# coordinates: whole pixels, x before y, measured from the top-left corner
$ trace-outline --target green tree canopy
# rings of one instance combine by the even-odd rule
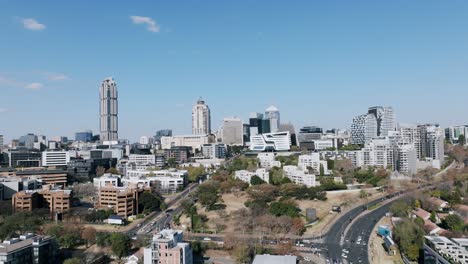
[[[148,213],[160,210],[163,203],[162,198],[156,194],[149,192],[143,192],[140,196],[138,201],[139,203],[139,208],[140,212]]]
[[[214,181],[207,181],[199,186],[197,194],[199,201],[206,209],[207,210],[211,210],[212,206],[216,204],[218,201],[220,197],[219,192],[219,183]]]
[[[252,176],[250,181],[251,185],[258,185],[263,184],[266,182],[259,177],[260,176],[254,175]]]
[[[298,217],[300,212],[300,209],[290,203],[280,202],[272,202],[270,206],[269,211],[272,215],[279,216],[284,216],[282,215],[288,216],[292,218],[294,217]]]
[[[425,233],[423,227],[419,224],[410,220],[411,219],[406,219],[401,222],[395,227],[395,237],[397,242],[401,249],[409,259],[414,261],[418,259],[421,249],[423,245],[424,237]]]
[[[458,143],[463,146],[466,144],[466,140],[465,135],[460,135],[458,139]]]
[[[131,242],[129,237],[126,234],[117,232],[112,234],[110,237],[111,245],[112,252],[120,259],[123,257],[128,256],[131,248]]]
[[[450,230],[459,232],[463,231],[464,227],[464,220],[459,216],[455,214],[451,214],[453,215],[449,215],[443,220],[442,225]]]

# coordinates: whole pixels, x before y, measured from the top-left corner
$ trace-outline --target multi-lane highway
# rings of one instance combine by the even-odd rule
[[[180,213],[182,209],[181,208],[179,202],[185,198],[197,188],[198,183],[191,183],[186,189],[180,193],[172,200],[167,204],[168,209],[166,211],[154,213],[148,217],[142,222],[136,226],[127,231],[127,235],[128,234],[132,236],[136,235],[140,235],[150,233],[156,229],[162,229],[168,226],[172,221],[174,215]]]

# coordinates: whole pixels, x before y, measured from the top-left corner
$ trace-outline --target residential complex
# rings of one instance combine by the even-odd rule
[[[251,172],[244,170],[236,171],[235,174],[235,178],[243,181],[250,184],[251,183],[251,179],[253,176],[257,176],[264,181],[264,182],[269,183],[269,171],[263,168],[259,168],[261,169],[257,169],[255,172]]]
[[[424,251],[424,263],[448,264],[455,263],[468,263],[468,238],[449,238],[442,236],[425,236],[425,241],[423,249]]]
[[[157,234],[153,236],[150,246],[144,249],[144,264],[158,264],[162,263],[171,264],[193,264],[192,250],[188,242],[183,242],[183,232],[178,230],[167,229],[163,229]]]
[[[353,120],[351,127],[351,143],[353,144],[362,145],[369,142],[376,137],[383,137],[388,136],[391,131],[395,131],[397,127],[396,124],[396,120],[393,108],[389,107],[375,106],[377,107],[370,107],[367,114],[356,116]]]

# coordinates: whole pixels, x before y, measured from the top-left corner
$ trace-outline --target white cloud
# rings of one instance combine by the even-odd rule
[[[30,83],[25,86],[26,89],[37,90],[42,88],[43,86],[43,84],[42,83],[34,82],[32,83]]]
[[[27,29],[32,30],[36,30],[41,31],[39,30],[43,30],[47,27],[45,25],[40,23],[36,20],[32,18],[25,18],[21,19],[22,22],[24,27]]]
[[[47,73],[44,73],[46,79],[50,81],[60,81],[67,80],[71,79],[66,75],[61,73],[45,72]]]
[[[147,30],[153,32],[158,32],[160,31],[160,27],[157,23],[156,21],[149,17],[135,16],[130,16],[130,18],[134,24],[146,24],[147,26]]]

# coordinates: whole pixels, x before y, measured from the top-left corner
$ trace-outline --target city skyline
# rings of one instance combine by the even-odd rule
[[[191,134],[190,110],[196,98],[202,97],[209,103],[212,114],[212,127],[217,128],[225,117],[236,116],[247,122],[249,113],[273,105],[281,109],[281,118],[284,123],[291,121],[297,128],[306,125],[316,125],[326,128],[349,128],[353,117],[372,105],[391,105],[401,123],[437,122],[443,126],[466,124],[468,120],[462,115],[468,111],[466,89],[468,64],[463,58],[468,35],[461,33],[468,20],[464,15],[468,4],[459,2],[413,1],[400,8],[402,3],[374,3],[366,0],[362,5],[346,3],[295,3],[291,4],[271,3],[271,14],[262,13],[263,3],[245,3],[234,6],[224,3],[192,3],[178,9],[171,3],[141,3],[135,6],[116,2],[111,8],[113,12],[106,12],[108,5],[98,4],[89,12],[87,3],[69,3],[70,7],[52,2],[28,3],[28,9],[24,10],[24,2],[17,1],[0,11],[1,33],[9,36],[9,41],[1,44],[3,62],[0,66],[0,123],[9,125],[0,128],[6,142],[30,132],[37,134],[72,136],[77,131],[92,129],[96,135],[99,131],[99,122],[95,119],[98,108],[97,88],[104,76],[113,76],[119,83],[119,135],[134,141],[143,135],[153,135],[157,129],[169,127],[177,134]],[[106,41],[98,41],[103,32],[107,34]],[[296,15],[278,20],[291,12]],[[69,9],[77,12],[62,12]]]

